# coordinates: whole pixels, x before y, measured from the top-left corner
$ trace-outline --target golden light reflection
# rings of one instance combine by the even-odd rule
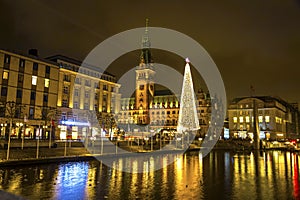
[[[202,152],[199,152],[198,158],[199,162],[199,168],[198,168],[200,172],[201,173],[202,173],[203,165],[203,157]],[[201,175],[201,177],[202,177],[202,176]]]
[[[150,170],[147,176],[148,178],[148,182],[147,187],[148,185],[148,191],[153,191],[154,185],[154,178],[155,174],[154,167],[154,159],[155,158],[151,157],[149,163],[150,161]]]
[[[181,156],[178,156],[175,163],[174,164],[174,171],[176,172],[175,183],[174,183],[176,188],[175,192],[175,196],[178,198],[181,197],[182,193],[183,185],[182,185],[184,181],[183,173],[184,169],[184,157],[180,155]]]
[[[163,166],[164,166],[162,175],[163,177],[162,176],[163,185],[164,187],[167,182],[168,175],[167,177],[168,174],[166,173],[168,173],[167,168],[168,170],[167,165],[168,159],[167,156],[163,157],[162,163],[163,161]]]
[[[97,168],[95,167],[88,169],[87,181],[86,179],[86,185],[90,187],[86,187],[85,189],[86,195],[87,193],[87,198],[90,199],[94,197],[95,195],[95,190],[91,189],[91,188],[96,186],[96,180]]]
[[[122,159],[121,159],[114,161],[112,165],[111,181],[109,182],[109,186],[110,190],[109,191],[108,196],[112,198],[116,198],[118,199],[120,198],[120,194],[115,192],[116,191],[120,191],[123,186],[122,183],[122,174],[123,164]]]
[[[132,171],[133,171],[131,174],[131,181],[130,190],[130,194],[133,195],[137,194],[138,188],[138,173],[133,173],[138,171],[138,162],[139,161],[135,160],[133,161],[132,162],[132,169],[133,167]]]
[[[9,179],[14,180],[10,183],[8,192],[16,193],[16,191],[22,186],[20,185],[22,181],[21,182],[22,176],[21,174],[15,174]]]

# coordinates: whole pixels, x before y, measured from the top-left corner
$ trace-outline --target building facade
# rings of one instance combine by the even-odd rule
[[[58,55],[47,58],[50,60],[56,62],[59,66],[59,79],[57,105],[58,113],[57,118],[58,128],[58,137],[61,139],[82,139],[88,136],[93,136],[100,135],[103,127],[99,122],[99,118],[104,118],[110,114],[112,115],[119,112],[120,108],[120,100],[121,96],[119,93],[120,84],[116,84],[116,79],[112,74],[105,73],[98,68],[64,56]]]
[[[1,110],[0,114],[1,128],[1,138],[7,137],[10,131],[9,130],[11,127],[11,137],[20,138],[23,132],[26,138],[34,138],[38,137],[43,138],[48,138],[49,136],[51,124],[50,118],[55,115],[54,111],[56,107],[58,97],[57,90],[59,82],[59,66],[55,63],[37,57],[37,52],[33,50],[29,51],[30,55],[23,55],[3,50],[0,50],[0,90],[1,95],[0,100]]]
[[[232,100],[229,106],[228,110],[228,114],[230,137],[237,138],[253,138],[254,127],[254,103],[256,104],[257,110],[257,119],[259,124],[260,138],[265,139],[279,140],[289,138],[299,138],[299,113],[298,109],[297,104],[290,104],[280,98],[268,96],[257,96],[255,97],[250,97],[236,98]]]

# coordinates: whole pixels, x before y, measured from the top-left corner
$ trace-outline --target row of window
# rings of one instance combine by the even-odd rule
[[[179,114],[179,111],[175,112],[177,111],[171,111],[173,112],[169,111],[168,111],[166,112],[169,116],[172,112],[172,114]],[[162,114],[163,116],[165,114],[165,111],[159,112],[158,110],[156,113],[158,115]],[[129,111],[128,115],[133,115],[136,113],[130,113]],[[128,114],[125,112],[122,114],[125,116]],[[155,112],[150,113],[153,115],[155,115],[155,113]],[[147,114],[146,112],[145,114]]]
[[[64,74],[64,78],[63,80],[67,82],[71,82],[71,80],[70,75],[66,74]],[[91,80],[85,80],[85,86],[91,87]],[[94,84],[94,88],[96,89],[100,89],[100,86],[98,82],[95,82]],[[81,78],[75,78],[75,83],[77,84],[81,84]],[[103,86],[103,90],[108,91],[108,85],[104,84]],[[111,86],[111,92],[115,92],[115,88]]]
[[[17,89],[16,94],[16,98],[19,99],[23,97],[23,90],[21,89]],[[7,86],[6,88],[5,86],[1,88],[1,96],[7,96],[8,91]],[[36,100],[36,93],[35,91],[31,91],[30,98],[30,100]],[[48,94],[43,94],[43,102],[48,102]]]
[[[250,115],[248,114],[252,113],[252,111],[246,110],[243,111],[241,110],[237,112],[233,112],[234,116],[235,115],[238,113],[240,115]],[[263,115],[264,114],[265,115],[269,115],[270,114],[269,110],[263,110],[265,111],[261,110],[258,110],[258,114]]]
[[[19,61],[19,71],[24,72],[25,64],[25,59],[20,58]],[[4,62],[6,65],[4,66],[9,66],[11,58],[11,56],[6,54],[5,54],[4,58]],[[39,68],[39,67],[38,63],[34,62],[33,61],[32,70],[37,72]],[[47,65],[46,64],[45,70],[45,74],[50,74],[51,67]]]
[[[74,96],[76,97],[80,96],[80,92],[79,89],[75,89],[74,92]],[[69,87],[68,86],[64,86],[64,93],[67,94],[68,94],[69,90]],[[89,98],[90,96],[90,91],[85,91],[85,98]],[[94,93],[94,99],[97,100],[99,99],[99,95],[98,93]],[[107,94],[103,94],[103,98],[102,99],[103,101],[107,101]]]
[[[91,71],[84,68],[80,68],[79,71],[79,73],[85,74],[89,76],[94,76],[92,77],[100,78],[104,80],[111,81],[109,82],[113,82],[115,81],[113,77],[108,75],[96,72]]]
[[[245,117],[241,116],[239,118],[239,123],[245,123],[243,122],[250,123],[250,117],[248,116]],[[258,120],[260,124],[261,123],[263,122],[263,116],[258,116]],[[270,116],[265,116],[265,122],[268,123],[270,122]],[[233,117],[233,122],[236,123],[238,122],[238,117]],[[252,117],[251,120],[252,121],[255,119]]]
[[[3,72],[2,79],[4,80],[8,80],[9,78],[9,72],[8,70],[4,70]],[[37,85],[38,77],[36,76],[32,76],[32,77],[31,81],[32,85]],[[46,78],[44,80],[44,87],[48,88],[50,84],[50,80]],[[24,75],[23,74],[19,74],[18,77],[18,82],[23,82],[24,78]]]
[[[49,88],[50,82],[50,80],[46,78],[44,80],[44,87]],[[32,85],[37,85],[37,83],[38,77],[36,76],[32,76]]]

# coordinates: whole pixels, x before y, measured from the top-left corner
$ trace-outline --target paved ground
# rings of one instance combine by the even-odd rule
[[[38,151],[34,148],[26,148],[22,150],[23,149],[15,148],[11,148],[10,151],[9,158],[10,160],[14,159],[19,160],[21,159],[36,158],[37,152]],[[57,148],[51,148],[53,149],[45,148],[40,148],[39,151],[39,158],[51,157],[55,157],[64,156],[65,152],[65,149],[61,147]],[[83,147],[74,147],[70,148],[66,148],[66,156],[75,156],[87,154],[90,153]],[[1,149],[0,152],[0,161],[2,161],[6,160],[7,156],[7,150],[5,149]]]
[[[88,149],[82,145],[78,145],[78,143],[66,143],[66,147],[64,142],[58,143],[57,148],[39,147],[38,158],[56,157],[73,156],[81,156],[95,154],[100,154],[101,150],[100,144],[89,144]],[[24,148],[23,150],[20,148],[10,148],[9,160],[19,160],[33,158],[37,157],[37,147],[31,147],[29,148]],[[119,142],[118,145],[119,148],[117,152],[120,153],[121,148],[127,152],[124,153],[133,152],[140,152],[149,150],[146,146],[136,145],[125,142]],[[116,154],[116,146],[109,142],[103,144],[102,154],[106,155],[109,154]],[[7,148],[0,148],[0,161],[6,161],[7,155]]]
[[[23,198],[15,196],[15,195],[5,192],[1,190],[0,191],[0,199],[3,200],[23,200]]]

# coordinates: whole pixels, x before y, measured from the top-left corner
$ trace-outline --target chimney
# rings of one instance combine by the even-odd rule
[[[28,52],[28,54],[34,56],[38,57],[38,50],[36,49],[29,49]]]

